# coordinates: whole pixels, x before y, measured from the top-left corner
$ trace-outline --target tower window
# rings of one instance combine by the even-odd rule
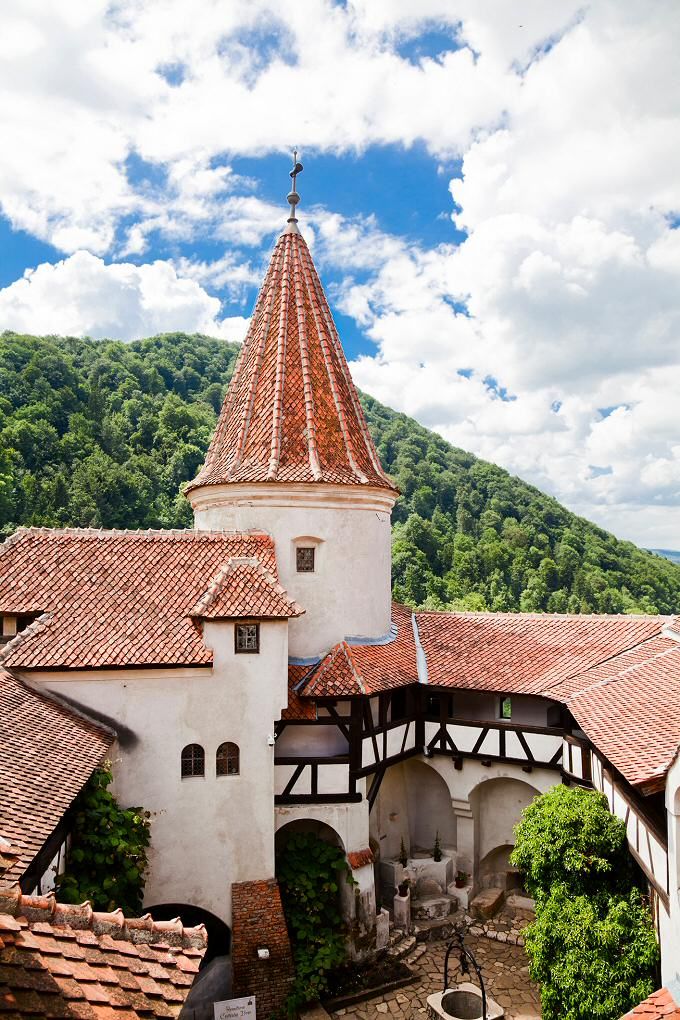
[[[225,776],[238,775],[240,770],[240,754],[238,745],[231,742],[224,742],[218,747],[216,755],[216,776]]]
[[[297,547],[296,552],[296,566],[297,572],[314,572],[315,568],[315,548],[313,547]]]
[[[500,718],[504,720],[510,720],[512,717],[512,707],[511,698],[508,696],[500,699]]]
[[[235,625],[235,653],[258,653],[260,645],[259,640],[259,623],[244,623]]]
[[[184,747],[181,754],[181,774],[182,778],[191,777],[203,777],[205,774],[205,753],[203,747],[195,742]]]

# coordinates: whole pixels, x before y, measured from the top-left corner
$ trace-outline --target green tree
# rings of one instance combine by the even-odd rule
[[[557,885],[541,906],[534,921],[525,931],[525,946],[531,962],[530,977],[541,985],[542,1020],[617,1020],[632,1007],[649,996],[656,986],[659,950],[651,914],[637,889],[625,894],[572,895],[563,885]]]
[[[537,798],[523,811],[521,820],[515,830],[515,847],[511,856],[512,863],[523,872],[528,891],[537,901],[547,896],[555,886],[561,885],[572,895],[596,893],[603,888],[624,889],[630,886],[634,874],[627,846],[625,823],[610,813],[605,795],[579,787],[559,785]]]

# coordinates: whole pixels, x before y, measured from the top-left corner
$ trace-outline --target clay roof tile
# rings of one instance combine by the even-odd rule
[[[367,426],[323,289],[304,239],[298,232],[282,234],[275,248],[203,467],[186,491],[207,485],[247,482],[327,483],[378,487],[396,491],[383,470]]]

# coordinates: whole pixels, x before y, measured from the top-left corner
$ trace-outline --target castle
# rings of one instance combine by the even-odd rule
[[[535,795],[563,782],[593,787],[606,794],[611,810],[626,822],[630,848],[648,880],[661,947],[663,982],[680,994],[680,621],[661,617],[413,612],[390,601],[390,513],[398,494],[383,470],[371,439],[326,298],[295,214],[298,196],[293,187],[289,219],[274,251],[204,465],[185,491],[195,514],[192,531],[19,530],[0,547],[3,703],[14,711],[34,698],[45,720],[20,733],[11,774],[17,810],[0,818],[0,831],[17,851],[8,872],[26,893],[48,891],[68,840],[68,806],[97,763],[112,759],[116,797],[151,811],[153,832],[145,903],[161,917],[164,908],[185,909],[233,928],[235,961],[279,938],[275,850],[288,831],[311,828],[343,848],[357,884],[344,898],[345,916],[366,943],[381,937],[402,874],[402,842],[410,873],[428,881],[411,889],[412,907],[443,917],[456,899],[466,904],[485,890],[506,894],[518,881],[508,860],[521,811]],[[275,919],[268,934],[251,923],[257,910]],[[271,963],[264,956],[248,973],[255,984]],[[26,778],[38,759],[46,764],[40,775]],[[430,853],[438,835],[443,860]]]

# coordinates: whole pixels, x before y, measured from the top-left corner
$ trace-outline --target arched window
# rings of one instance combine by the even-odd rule
[[[216,775],[221,776],[238,775],[240,770],[240,754],[238,745],[231,742],[224,742],[218,747],[216,755]]]
[[[181,758],[181,774],[182,778],[189,777],[205,776],[205,753],[203,747],[197,743],[192,743],[185,746],[182,751]]]

